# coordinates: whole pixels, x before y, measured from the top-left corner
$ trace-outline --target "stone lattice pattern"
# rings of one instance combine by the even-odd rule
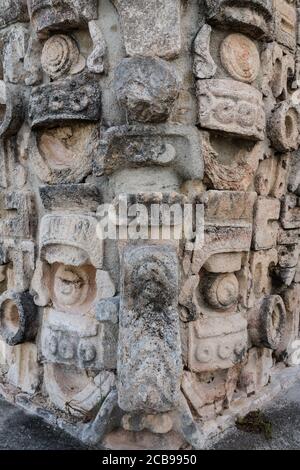
[[[105,0],[0,0],[0,274],[1,394],[68,430],[88,444],[119,448],[169,448],[204,447],[208,422],[215,430],[238,410],[249,408],[263,390],[269,391],[275,371],[290,366],[294,342],[299,336],[300,271],[299,250],[300,222],[299,108],[300,38],[298,32],[299,0]],[[205,216],[204,244],[200,250],[191,240],[103,242],[97,237],[97,209],[100,204],[114,202],[123,193],[133,202],[182,201],[202,205]]]

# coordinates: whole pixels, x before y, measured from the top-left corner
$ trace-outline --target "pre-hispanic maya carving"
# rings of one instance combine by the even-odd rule
[[[300,63],[299,0],[21,0],[0,0],[0,394],[69,432],[93,448],[126,449],[199,449],[208,446],[209,440],[258,403],[267,401],[287,385],[299,370],[300,235],[299,92]]]

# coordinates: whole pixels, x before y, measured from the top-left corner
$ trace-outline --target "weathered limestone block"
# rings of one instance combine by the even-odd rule
[[[162,122],[166,120],[170,114],[175,101],[179,93],[179,80],[175,69],[169,64],[161,59],[136,57],[123,60],[116,69],[114,86],[120,105],[125,108],[129,119],[145,123],[152,122]]]
[[[273,248],[274,249],[251,252],[250,257],[250,262],[251,284],[250,290],[248,294],[248,307],[253,307],[255,303],[261,299],[265,295],[270,295],[272,291],[272,278],[270,274],[275,268],[278,262],[278,254],[277,249]]]
[[[300,309],[300,284],[294,284],[284,291],[283,298],[286,309],[286,326],[280,343],[276,351],[276,355],[279,357],[283,357],[289,363],[291,353],[293,352],[293,344],[295,340],[299,337],[300,319],[299,315]]]
[[[24,117],[24,91],[23,87],[18,85],[5,83],[3,80],[0,80],[0,139],[12,135],[16,134],[22,125],[22,121]]]
[[[243,366],[239,380],[239,389],[247,393],[248,396],[259,391],[269,383],[270,378],[270,374],[273,364],[272,353],[269,349],[261,348],[251,348],[249,351],[246,364]]]
[[[101,137],[100,144],[95,156],[94,170],[97,175],[107,174],[111,174],[116,171],[126,168],[148,167],[149,166],[167,167],[178,172],[180,177],[188,180],[197,179],[201,180],[203,177],[203,162],[201,156],[202,149],[199,131],[191,126],[185,126],[169,124],[163,124],[159,126],[141,125],[112,127],[106,130],[101,132]]]
[[[177,260],[175,251],[167,246],[140,246],[126,249],[123,256],[123,270],[121,285],[119,349],[118,354],[118,379],[119,405],[122,410],[129,412],[143,412],[154,414],[170,411],[179,406],[180,396],[180,379],[182,371],[179,329],[179,316],[177,310],[178,283]]]
[[[228,72],[233,79],[241,81],[241,82],[250,83],[254,82],[258,75],[260,70],[260,57],[258,49],[254,42],[244,35],[235,33],[228,35],[221,44],[220,53],[221,61],[223,66]]]
[[[297,17],[296,2],[293,0],[273,0],[275,23],[275,36],[277,41],[281,44],[294,51],[296,47],[297,31]]]
[[[254,37],[261,38],[265,36],[269,36],[272,31],[271,21],[272,19],[272,0],[253,0],[250,2],[247,0],[205,0],[206,6],[206,13],[208,21],[219,26],[234,29],[251,35]]]
[[[242,361],[247,351],[247,343],[248,339],[247,332],[247,322],[241,314],[226,316],[218,314],[212,314],[204,317],[194,322],[189,323],[189,341],[188,364],[189,369],[195,372],[203,372],[212,371],[220,369],[229,369]]]
[[[44,207],[46,211],[61,212],[70,209],[70,205],[73,210],[89,212],[90,213],[96,213],[98,207],[103,201],[103,193],[100,187],[98,185],[85,183],[83,184],[70,184],[48,185],[43,185],[39,187],[39,194]],[[82,248],[88,248],[88,245]]]
[[[49,0],[28,0],[28,5],[32,24],[38,33],[45,33],[62,29],[66,30],[85,26],[90,20],[97,19],[97,0],[63,0],[63,2],[53,2]]]
[[[213,80],[202,80],[197,82],[197,93],[199,105],[199,120],[201,127],[215,131],[229,134],[238,137],[256,141],[263,140],[266,122],[261,93],[256,89],[247,84],[230,80]]]
[[[300,228],[300,212],[299,199],[296,195],[288,193],[283,199],[282,203],[281,214],[281,223],[285,229],[295,229]]]
[[[208,191],[205,195],[205,206],[204,219],[205,223],[204,230],[204,244],[203,249],[197,248],[193,254],[193,260],[190,271],[194,274],[198,274],[200,270],[209,257],[215,254],[222,253],[246,252],[250,250],[252,238],[253,209],[257,197],[256,193],[251,192],[223,191]]]
[[[14,191],[12,192],[2,192],[0,196],[0,211],[2,216],[0,222],[0,235],[2,238],[25,239],[33,238],[35,230],[35,211],[33,195],[31,192],[27,191],[22,192],[20,191]]]
[[[267,296],[256,306],[249,312],[248,321],[248,327],[251,340],[254,346],[267,348],[269,349],[276,350],[281,342],[286,326],[286,311],[284,303],[281,297],[277,295],[270,295],[272,296]]]
[[[37,332],[38,323],[37,310],[33,302],[33,300],[29,292],[18,293],[13,291],[6,291],[0,298],[0,335],[5,342],[11,346],[13,346],[34,340]]]
[[[19,22],[27,22],[29,19],[27,5],[27,0],[4,0],[1,2],[0,25],[0,29],[8,26],[14,23]]]
[[[94,122],[100,120],[101,116],[101,93],[99,83],[93,77],[85,73],[63,80],[58,80],[52,83],[33,88],[31,93],[29,105],[29,114],[32,128],[60,125],[61,124],[76,121],[89,121]]]
[[[40,373],[38,361],[37,346],[31,342],[27,342],[13,347],[8,347],[6,353],[8,365],[9,367],[7,375],[7,379],[9,383],[20,389],[24,392],[32,395],[36,393],[40,384]]]
[[[254,221],[253,248],[256,250],[265,250],[270,249],[276,246],[279,227],[280,207],[280,200],[268,198],[260,197],[256,200]]]
[[[126,54],[130,56],[156,56],[168,59],[176,57],[181,51],[181,0],[112,0],[119,13],[123,32]]]

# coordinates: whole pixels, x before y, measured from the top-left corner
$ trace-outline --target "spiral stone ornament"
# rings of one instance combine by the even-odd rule
[[[52,79],[56,79],[68,74],[72,74],[80,72],[85,67],[85,60],[80,54],[77,44],[72,38],[66,35],[58,34],[60,35],[55,35],[49,38],[44,45],[41,58],[41,61],[43,69]]]

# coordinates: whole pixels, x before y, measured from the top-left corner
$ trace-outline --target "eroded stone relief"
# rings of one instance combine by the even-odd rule
[[[123,0],[0,0],[0,394],[56,423],[58,415],[61,427],[91,446],[113,448],[165,449],[203,448],[208,438],[234,422],[235,415],[247,409],[264,394],[266,398],[280,371],[299,364],[295,343],[299,338],[300,269],[299,62],[300,53],[299,22],[299,0]],[[124,199],[139,210],[140,233],[156,235],[152,238],[143,237],[103,240],[99,217],[104,203],[119,210]],[[155,204],[175,205],[179,211],[186,203],[202,213],[201,225],[192,225],[182,238],[158,236],[167,226],[160,213],[148,219],[144,214]],[[169,221],[173,231],[183,231],[183,219]],[[121,232],[131,228],[127,219],[120,218],[117,225]]]

